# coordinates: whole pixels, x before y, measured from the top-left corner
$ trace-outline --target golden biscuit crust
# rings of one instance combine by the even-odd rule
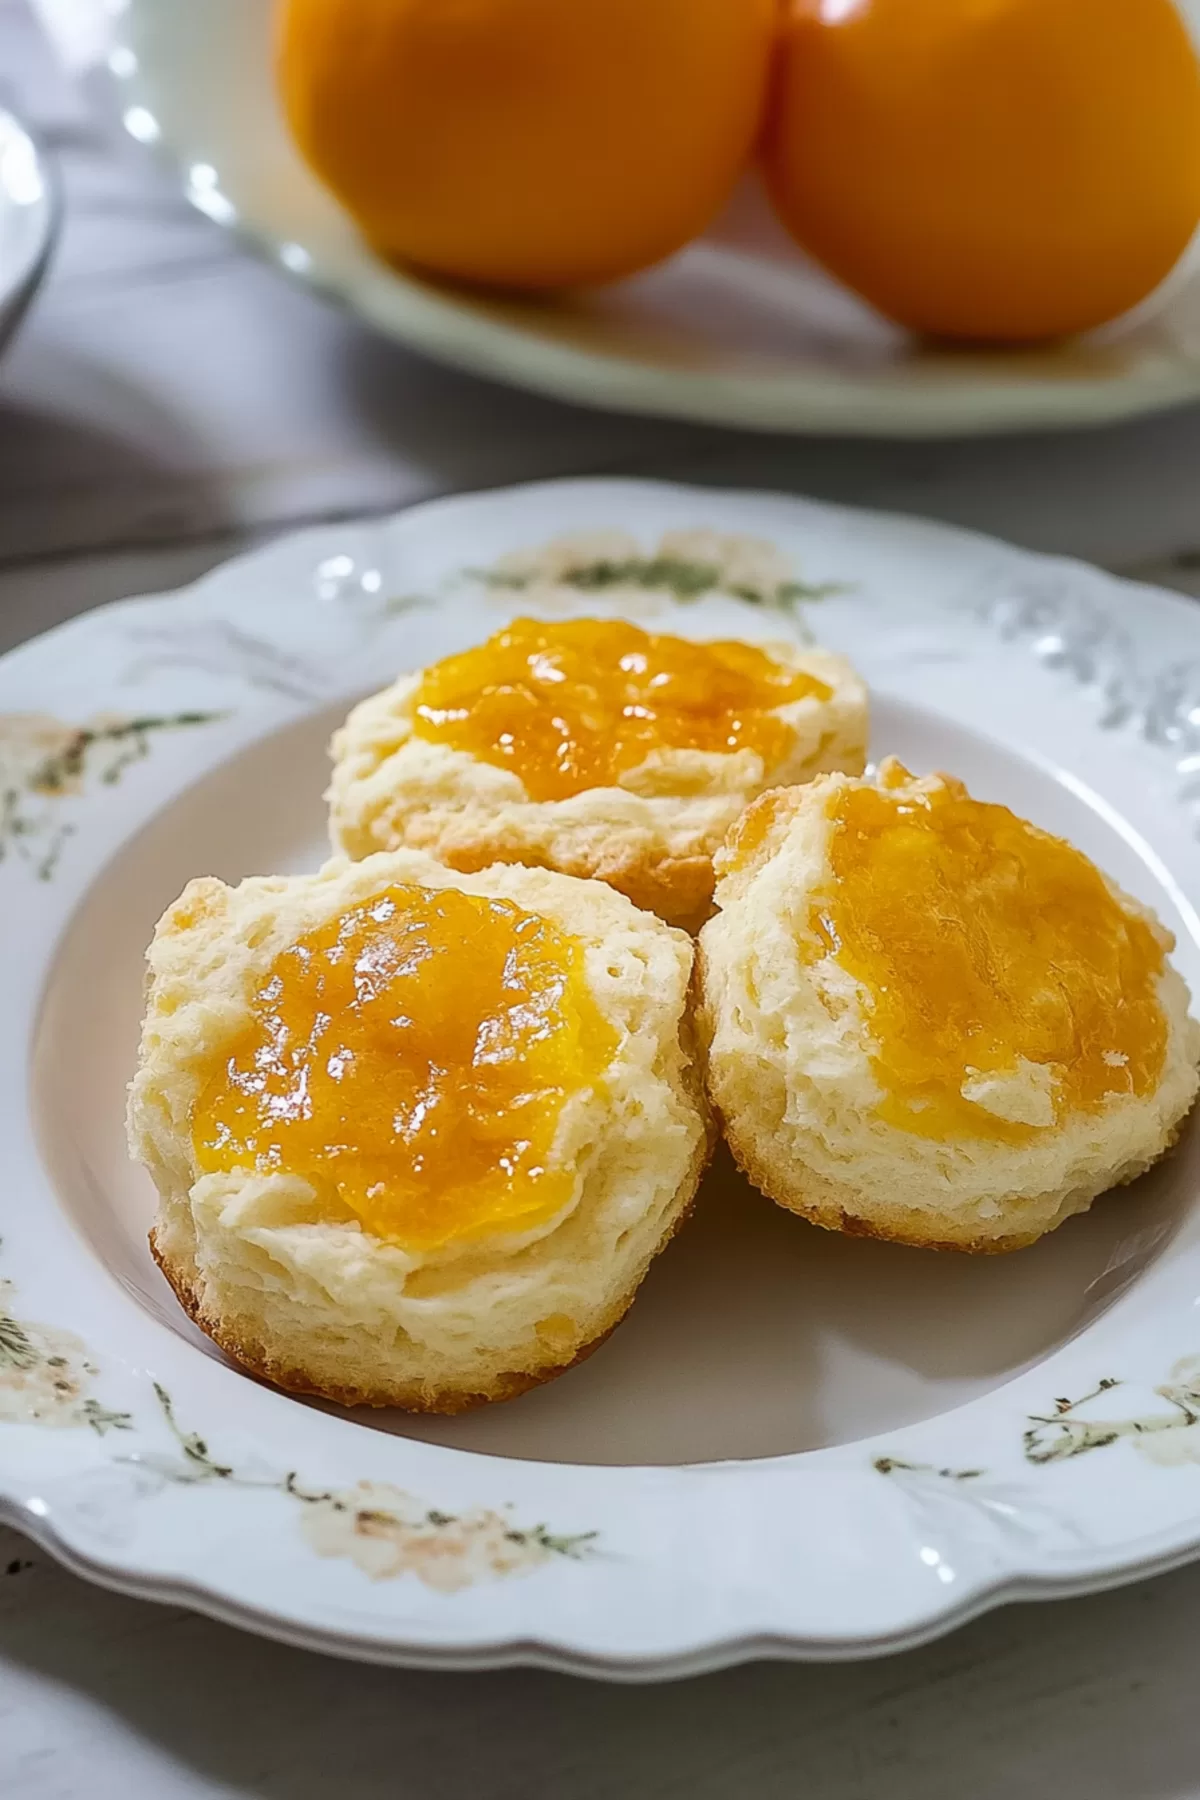
[[[418,1382],[391,1385],[379,1381],[343,1386],[344,1374],[337,1364],[323,1377],[310,1353],[300,1365],[288,1361],[252,1314],[243,1318],[229,1317],[206,1307],[200,1284],[159,1245],[157,1229],[148,1234],[152,1255],[189,1318],[228,1356],[248,1372],[291,1394],[322,1399],[351,1408],[363,1406],[451,1416],[486,1405],[516,1398],[582,1362],[602,1346],[632,1304],[636,1290],[614,1309],[611,1323],[567,1362],[534,1370],[510,1371],[492,1375],[475,1392],[461,1385],[440,1387]]]

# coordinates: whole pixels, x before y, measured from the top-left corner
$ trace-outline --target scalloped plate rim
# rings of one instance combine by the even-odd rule
[[[326,1622],[309,1625],[262,1608],[192,1574],[168,1576],[85,1549],[50,1518],[37,1517],[11,1492],[0,1510],[78,1572],[127,1592],[168,1600],[179,1598],[207,1613],[286,1639],[372,1660],[430,1667],[493,1667],[532,1661],[542,1666],[637,1681],[700,1672],[766,1655],[818,1661],[883,1654],[930,1640],[1000,1603],[1090,1592],[1177,1566],[1200,1552],[1200,1507],[1186,1519],[1114,1550],[1096,1546],[1086,1569],[1069,1569],[1059,1548],[1060,1573],[1010,1557],[1007,1569],[965,1577],[962,1594],[937,1596],[914,1623],[873,1634],[855,1631],[841,1637],[755,1626],[697,1637],[684,1649],[645,1656],[607,1654],[553,1633],[504,1635],[460,1647],[414,1637],[385,1639],[335,1630]],[[999,544],[983,535],[896,515],[795,501],[792,496],[638,481],[571,479],[436,500],[389,518],[310,528],[244,553],[174,594],[133,598],[81,615],[0,659],[0,678],[41,661],[49,644],[58,649],[93,632],[186,599],[194,612],[216,607],[253,581],[266,592],[265,574],[323,546],[330,552],[356,538],[404,545],[408,537],[456,537],[455,525],[486,511],[488,529],[508,510],[544,509],[547,517],[562,518],[565,503],[609,506],[618,525],[623,505],[635,498],[652,512],[691,507],[721,523],[763,526],[768,516],[792,523],[798,533],[826,521],[862,540],[893,537],[913,555],[956,555],[1000,571],[1016,586],[1021,575],[1085,587],[1089,594],[1152,601],[1143,611],[1200,643],[1200,623],[1186,598],[1116,580],[1071,559],[1051,558]],[[924,1435],[962,1418],[977,1402],[921,1424],[815,1454],[824,1467],[848,1453]],[[774,1465],[793,1474],[813,1466],[813,1457],[786,1456],[750,1466],[759,1478]],[[301,706],[254,720],[255,736],[305,711]],[[514,1471],[558,1473],[555,1465],[511,1460]],[[1086,714],[1064,696],[1063,708],[1081,731]],[[985,1400],[1029,1383],[1034,1370],[1017,1377]],[[740,1474],[739,1465],[713,1465],[696,1473]],[[165,797],[189,784],[176,779]]]

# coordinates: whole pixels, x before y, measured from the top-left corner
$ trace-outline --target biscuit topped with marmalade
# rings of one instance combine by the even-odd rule
[[[460,876],[416,852],[402,851],[304,876],[193,882],[160,922],[151,950],[148,1006],[129,1112],[131,1150],[148,1167],[161,1196],[151,1247],[186,1310],[232,1357],[282,1386],[344,1402],[446,1412],[522,1392],[586,1355],[623,1317],[650,1263],[690,1205],[709,1152],[710,1130],[688,1012],[693,943],[606,886],[521,867]]]
[[[744,806],[770,785],[802,782],[825,770],[861,771],[868,736],[864,686],[842,658],[788,641],[702,640],[649,631],[620,618],[521,619],[479,645],[408,676],[356,708],[334,740],[330,822],[335,847],[354,858],[403,845],[418,847],[463,871],[500,861],[539,866],[606,882],[672,923],[694,926],[706,916],[713,888],[713,856]]]
[[[1028,1244],[1107,1190],[1143,1172],[1169,1147],[1196,1096],[1200,1030],[1188,1016],[1189,992],[1167,958],[1174,940],[1148,911],[1114,886],[1083,853],[1000,806],[978,801],[950,776],[915,777],[890,760],[873,780],[834,777],[764,796],[747,812],[718,860],[717,914],[701,934],[704,1031],[710,1042],[709,1086],[735,1154],[753,1180],[780,1204],[825,1226],[925,1245],[996,1251]]]

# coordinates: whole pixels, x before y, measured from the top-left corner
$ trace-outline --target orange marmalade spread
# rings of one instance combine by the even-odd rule
[[[571,1195],[574,1171],[550,1166],[553,1141],[567,1097],[598,1085],[617,1042],[585,982],[582,945],[545,919],[498,899],[399,884],[355,906],[300,939],[277,957],[253,998],[250,1022],[201,1097],[193,1121],[193,1143],[201,1171],[281,1171],[308,1179],[330,1218],[355,1219],[382,1238],[418,1251],[532,1228],[554,1216]]]
[[[775,789],[761,795],[747,807],[730,831],[721,864],[723,874],[728,875],[748,868],[760,859],[760,854],[781,812],[786,812],[791,789]]]
[[[846,788],[832,802],[831,889],[814,904],[813,924],[819,944],[863,985],[869,997],[874,1072],[885,1093],[878,1113],[893,1126],[939,1141],[972,1136],[1022,1143],[1069,1111],[1097,1111],[1111,1095],[1145,1095],[1157,1083],[1165,1058],[1166,1023],[1155,988],[1165,960],[1159,940],[1145,920],[1127,915],[1085,855],[996,805],[977,802],[954,780],[919,794],[896,790],[913,779],[893,762],[883,767],[880,788]],[[1012,1076],[1041,1085],[1045,1117],[1037,1123],[969,1098]]]
[[[786,755],[794,734],[775,710],[805,697],[828,699],[833,690],[812,675],[778,664],[760,648],[735,641],[696,642],[647,632],[627,622],[580,619],[548,623],[521,618],[480,646],[440,662],[426,671],[414,700],[415,734],[469,753],[479,760],[513,771],[534,801],[558,800],[594,787],[612,786],[656,750],[757,751],[768,771]]]

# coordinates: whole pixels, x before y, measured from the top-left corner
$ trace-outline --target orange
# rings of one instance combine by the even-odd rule
[[[778,211],[797,241],[835,275],[893,319],[917,331],[965,339],[1019,341],[1058,337],[1103,324],[1144,299],[1177,263],[1200,217],[1200,65],[1173,0],[786,0],[765,153],[768,182]]]
[[[774,0],[283,0],[280,17],[280,88],[286,115],[301,152],[382,254],[468,281],[526,290],[611,281],[666,257],[700,232],[721,207],[752,149],[760,126],[777,7]]]

